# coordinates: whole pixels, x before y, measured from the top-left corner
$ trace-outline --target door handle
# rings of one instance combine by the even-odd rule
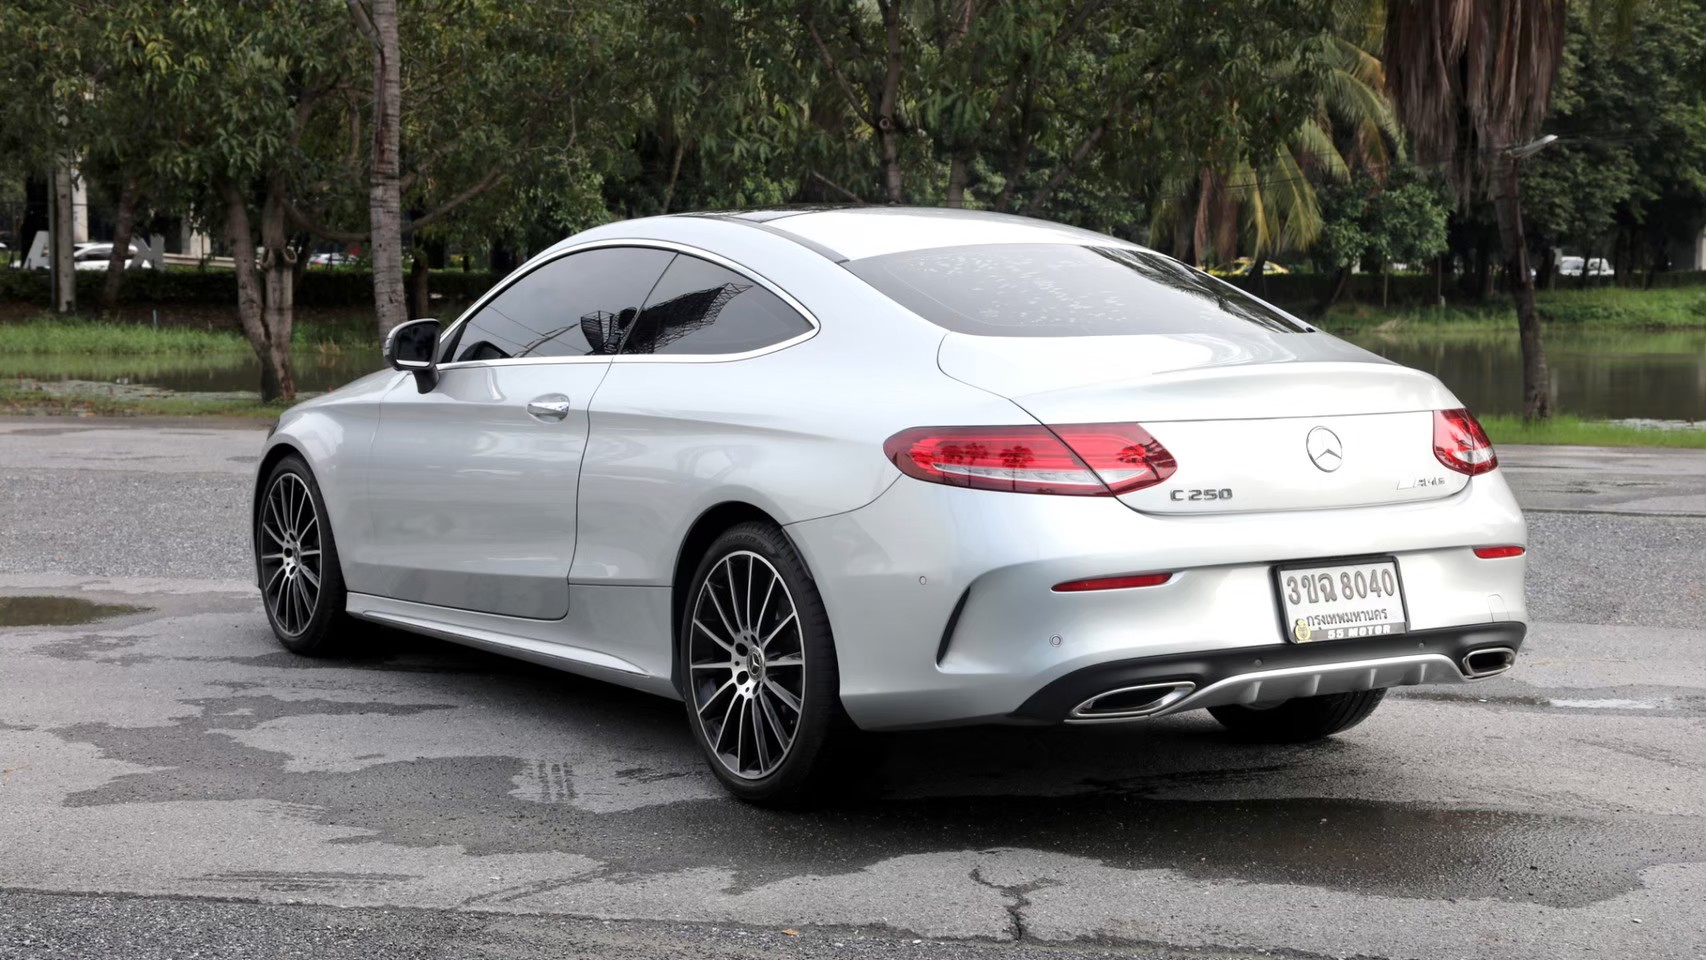
[[[529,415],[539,420],[561,421],[567,416],[571,409],[571,403],[567,398],[560,395],[547,395],[527,402],[526,410]]]

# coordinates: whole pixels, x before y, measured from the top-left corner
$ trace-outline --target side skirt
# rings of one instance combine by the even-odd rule
[[[430,605],[364,594],[349,593],[346,611],[357,618],[620,685],[679,700],[667,674],[659,677],[634,663],[611,654],[573,644],[565,632],[564,621],[533,620]]]

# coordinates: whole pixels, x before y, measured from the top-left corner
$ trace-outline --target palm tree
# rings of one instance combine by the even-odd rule
[[[1349,24],[1337,34],[1318,37],[1316,54],[1328,68],[1317,91],[1315,111],[1266,157],[1243,157],[1225,170],[1204,168],[1165,183],[1151,228],[1156,236],[1176,228],[1180,248],[1187,242],[1194,247],[1198,266],[1212,254],[1222,261],[1230,260],[1240,245],[1252,253],[1257,277],[1264,259],[1282,250],[1307,250],[1324,227],[1316,188],[1321,181],[1345,181],[1355,166],[1379,174],[1389,165],[1392,153],[1401,149],[1401,133],[1383,91],[1384,81],[1380,60],[1343,35],[1355,27]]]
[[[1389,93],[1420,162],[1441,164],[1461,201],[1480,192],[1492,198],[1515,300],[1523,362],[1524,418],[1531,420],[1552,416],[1549,372],[1543,346],[1520,209],[1517,147],[1531,140],[1544,119],[1563,52],[1566,29],[1565,0],[1386,0],[1384,54]]]

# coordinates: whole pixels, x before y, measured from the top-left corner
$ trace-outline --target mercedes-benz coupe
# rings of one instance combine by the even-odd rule
[[[860,731],[987,723],[1084,724],[1132,721],[1202,708],[1242,737],[1294,741],[1328,736],[1362,721],[1395,685],[1470,682],[1508,670],[1524,637],[1525,524],[1481,425],[1435,377],[1388,362],[1170,257],[1101,234],[1000,214],[897,208],[847,208],[666,216],[598,226],[542,251],[447,326],[425,319],[398,326],[385,346],[389,368],[289,409],[268,439],[255,484],[253,543],[266,614],[283,645],[302,654],[330,654],[351,640],[353,618],[466,644],[679,699],[711,770],[738,797],[781,804],[807,797],[836,771],[838,751]]]

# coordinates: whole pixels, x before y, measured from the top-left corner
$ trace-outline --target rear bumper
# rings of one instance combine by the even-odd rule
[[[1438,500],[1375,507],[1163,518],[1140,513],[1111,498],[1025,495],[955,488],[903,478],[875,501],[857,510],[787,526],[823,593],[835,637],[843,705],[852,721],[865,729],[899,729],[1014,720],[1039,691],[1082,671],[1135,661],[1174,662],[1217,655],[1254,660],[1265,651],[1294,648],[1282,634],[1271,570],[1275,564],[1319,558],[1382,555],[1397,559],[1405,592],[1411,637],[1430,631],[1525,623],[1523,557],[1482,561],[1471,550],[1476,545],[1526,544],[1526,524],[1497,470]],[[1164,571],[1173,577],[1161,586],[1077,593],[1052,592],[1052,585],[1079,578]],[[1296,645],[1297,650],[1334,651],[1350,649],[1336,642]],[[1428,669],[1424,682],[1453,680],[1443,671]]]
[[[1147,657],[1103,663],[1059,677],[1033,695],[1011,715],[1016,721],[1090,723],[1149,718],[1187,710],[1430,683],[1467,683],[1503,673],[1509,666],[1484,671],[1466,666],[1466,659],[1475,652],[1508,651],[1513,660],[1527,632],[1522,623],[1504,623],[1415,631],[1400,636],[1310,644],[1277,644],[1198,654]],[[1122,702],[1107,697],[1110,691],[1131,691]]]

